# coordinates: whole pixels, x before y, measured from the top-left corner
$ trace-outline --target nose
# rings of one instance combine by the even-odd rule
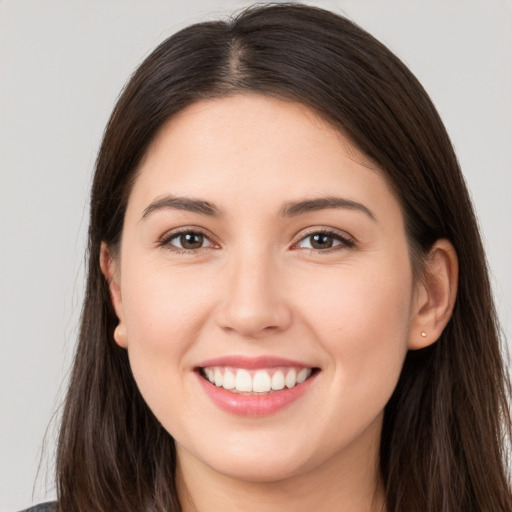
[[[267,254],[257,253],[239,255],[230,263],[221,304],[218,315],[218,323],[221,328],[227,331],[235,332],[246,338],[262,338],[269,334],[284,331],[289,327],[292,317],[290,305],[286,299],[287,292],[280,265]]]

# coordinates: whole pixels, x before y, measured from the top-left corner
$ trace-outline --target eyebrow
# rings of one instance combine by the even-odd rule
[[[290,202],[286,203],[281,210],[281,216],[296,216],[311,212],[327,209],[335,209],[339,208],[359,211],[365,214],[376,222],[376,218],[373,212],[366,206],[358,202],[345,198],[328,196],[330,197],[327,197]]]
[[[159,210],[174,209],[187,211],[210,217],[217,217],[221,216],[221,211],[216,206],[209,202],[204,200],[193,198],[182,197],[171,195],[167,195],[156,198],[148,207],[146,207],[140,220],[147,218],[152,213]]]
[[[288,202],[284,204],[281,210],[281,216],[288,217],[293,217],[312,212],[328,209],[345,209],[354,210],[362,212],[376,222],[376,217],[370,209],[361,203],[345,198],[331,196],[327,197]],[[145,219],[152,213],[159,210],[171,209],[187,211],[210,217],[220,217],[222,214],[221,210],[213,204],[205,200],[171,195],[166,195],[157,198],[144,210],[141,220]]]

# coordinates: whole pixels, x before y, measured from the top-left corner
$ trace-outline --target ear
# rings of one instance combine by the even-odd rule
[[[119,346],[127,349],[127,339],[122,300],[120,282],[120,275],[118,261],[112,254],[105,242],[102,241],[100,251],[100,268],[108,284],[111,300],[119,322],[114,332],[114,339]]]
[[[456,252],[452,244],[447,239],[439,239],[432,247],[426,260],[423,274],[417,285],[409,342],[409,349],[414,350],[421,349],[434,343],[440,336],[451,317],[456,299],[458,280],[458,260]]]

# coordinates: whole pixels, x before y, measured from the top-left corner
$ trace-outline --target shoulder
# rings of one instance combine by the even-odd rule
[[[20,512],[55,512],[56,510],[56,502],[46,502],[48,503],[43,503],[29,508],[22,511]]]

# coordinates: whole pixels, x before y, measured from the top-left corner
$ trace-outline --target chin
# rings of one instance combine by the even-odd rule
[[[246,482],[267,483],[281,481],[297,475],[310,469],[311,459],[304,451],[304,442],[293,442],[289,435],[284,437],[280,435],[277,439],[273,439],[270,431],[252,437],[247,431],[244,436],[231,435],[227,445],[226,440],[214,439],[204,439],[204,443],[195,444],[194,448],[189,451],[181,446],[177,445],[178,461],[184,462],[192,456],[196,464],[205,465],[215,472],[229,478]]]
[[[285,459],[281,457],[263,458],[257,457],[249,460],[246,458],[242,460],[234,458],[228,460],[226,459],[221,462],[215,460],[215,466],[211,466],[213,470],[229,478],[250,483],[271,483],[285,480],[306,471],[304,465],[304,461]]]

